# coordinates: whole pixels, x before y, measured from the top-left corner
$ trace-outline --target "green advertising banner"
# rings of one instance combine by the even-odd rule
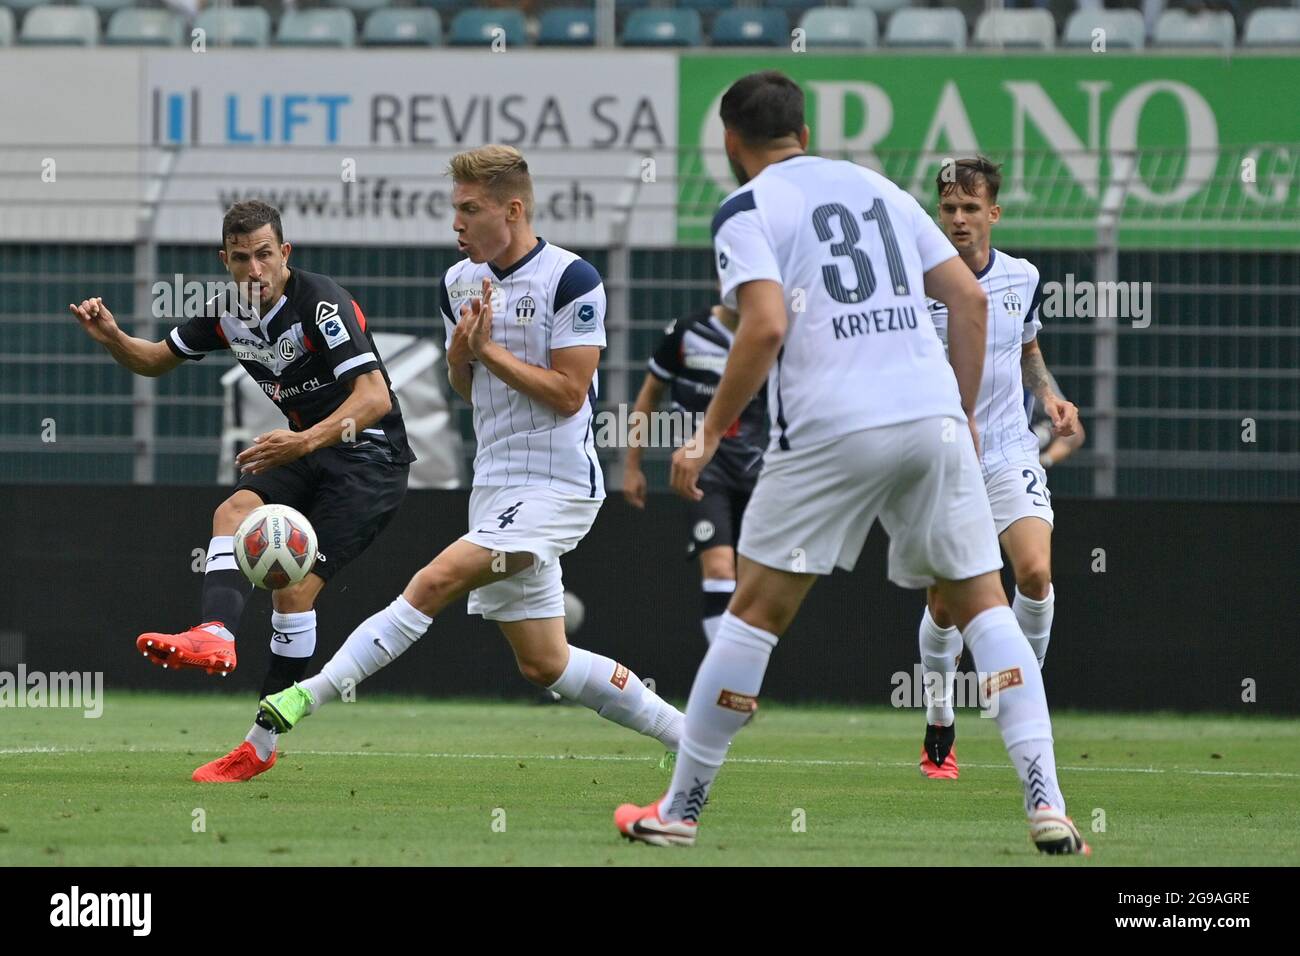
[[[718,107],[723,92],[736,78],[758,69],[781,69],[805,89],[812,150],[822,155],[850,159],[883,172],[931,208],[935,201],[934,181],[945,160],[982,153],[1003,164],[1001,245],[1047,247],[1092,246],[1115,230],[1123,248],[1205,248],[1300,249],[1300,58],[1285,56],[1165,56],[1116,53],[1060,55],[724,55],[712,51],[680,57],[678,239],[685,243],[708,243],[712,211],[735,185],[724,154]]]

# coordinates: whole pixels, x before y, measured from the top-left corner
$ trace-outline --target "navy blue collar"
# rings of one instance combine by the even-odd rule
[[[493,263],[488,263],[491,270],[498,280],[504,279],[525,265],[540,253],[546,244],[546,242],[543,238],[539,237],[537,243],[532,249],[516,262],[501,271]]]
[[[989,258],[987,264],[981,271],[976,274],[976,279],[981,279],[985,277],[992,268],[995,260],[996,252],[994,248],[990,247]]]

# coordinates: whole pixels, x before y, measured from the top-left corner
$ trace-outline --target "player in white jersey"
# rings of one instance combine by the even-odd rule
[[[673,489],[698,499],[697,477],[749,398],[767,378],[772,440],[741,530],[737,589],[693,682],[672,782],[664,797],[646,806],[622,805],[614,814],[622,835],[660,845],[692,845],[707,795],[732,740],[754,710],[771,652],[819,574],[853,568],[873,520],[879,518],[890,537],[889,578],[902,587],[937,586],[996,697],[998,725],[1023,785],[1032,841],[1044,852],[1088,852],[1068,817],[1056,776],[1050,721],[1040,671],[1002,591],[996,535],[976,456],[974,411],[983,365],[988,298],[943,234],[912,197],[872,170],[808,155],[802,91],[788,76],[770,70],[740,78],[723,96],[720,110],[727,154],[742,186],[723,202],[712,223],[724,304],[738,309],[741,319],[725,371],[699,431],[673,458]],[[925,306],[926,294],[949,305],[950,366]]]
[[[1054,392],[1039,344],[1041,285],[1038,269],[1031,263],[996,250],[990,244],[991,228],[1001,219],[997,199],[1001,180],[1000,167],[982,157],[960,160],[940,170],[937,181],[940,226],[984,289],[989,303],[987,346],[975,418],[979,430],[981,469],[1001,546],[1010,560],[1016,581],[1012,609],[1042,668],[1049,640],[1054,607],[1050,547],[1054,516],[1037,438],[1031,431],[1025,395],[1041,406],[1057,436],[1067,440],[1078,428],[1078,408]],[[962,647],[962,637],[932,586],[919,629],[919,643],[924,672],[927,725],[920,761],[921,772],[932,779],[957,779],[959,772],[955,748],[954,675]],[[942,302],[930,301],[930,313],[940,338],[947,342],[947,308]]]
[[[451,385],[473,408],[477,445],[468,532],[421,569],[391,605],[360,624],[320,674],[262,701],[262,710],[281,732],[395,659],[425,633],[435,615],[468,593],[470,611],[498,623],[525,678],[676,750],[683,718],[623,664],[566,643],[560,558],[587,535],[604,497],[603,475],[596,460],[592,432],[599,352],[604,345],[605,292],[595,268],[577,256],[538,238],[532,230],[533,188],[526,161],[516,148],[491,145],[457,155],[450,163],[458,245],[467,258],[448,270],[441,283],[440,299]]]

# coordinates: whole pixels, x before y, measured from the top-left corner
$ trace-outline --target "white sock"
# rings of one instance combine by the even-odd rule
[[[394,660],[408,649],[427,631],[432,619],[407,602],[401,595],[388,606],[362,622],[352,633],[319,674],[302,682],[302,686],[310,692],[315,700],[314,712],[323,704],[338,697]]]
[[[1041,673],[1010,608],[1000,606],[985,610],[968,623],[963,635],[979,673],[982,687],[990,707],[997,706],[996,719],[1006,747],[1024,787],[1027,810],[1040,806],[1050,806],[1065,813],[1065,801],[1057,783],[1050,718]]]
[[[688,702],[684,729],[672,781],[658,809],[662,819],[697,821],[711,785],[726,756],[731,741],[748,719],[754,709],[771,653],[778,640],[776,635],[751,626],[727,611],[723,616],[719,630],[698,670]]]
[[[245,740],[253,746],[260,760],[265,761],[269,759],[272,753],[276,750],[278,734],[258,724],[254,723]]]
[[[735,590],[736,582],[732,579],[721,579],[707,578],[702,581],[703,601],[703,614],[702,623],[707,642],[711,644],[715,637],[723,615]]]
[[[954,723],[953,694],[954,677],[962,646],[961,632],[954,626],[942,628],[935,622],[927,604],[918,631],[920,653],[923,666],[924,694],[927,724],[949,727]]]
[[[1031,646],[1041,669],[1045,660],[1054,613],[1054,588],[1049,584],[1049,591],[1045,598],[1038,600],[1026,596],[1016,588],[1012,605],[1012,609],[1019,625]]]
[[[681,734],[683,714],[643,684],[634,672],[613,660],[570,645],[568,663],[560,677],[548,689],[594,710],[601,716],[613,722],[658,740],[671,750],[677,749]]]
[[[316,628],[317,621],[315,609],[313,609],[304,612],[284,613],[273,611],[271,618],[273,633],[270,646],[272,653],[283,657],[296,658],[307,658],[314,654],[317,639]]]

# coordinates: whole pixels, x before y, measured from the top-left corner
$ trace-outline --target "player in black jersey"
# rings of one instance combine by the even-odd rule
[[[698,480],[704,498],[688,504],[691,528],[688,556],[699,555],[703,593],[703,629],[710,642],[735,588],[736,569],[735,546],[739,537],[742,517],[760,471],[768,434],[765,391],[760,390],[722,439],[717,453]],[[738,321],[738,314],[718,304],[671,323],[648,363],[648,372],[633,410],[647,416],[658,407],[666,390],[670,391],[674,412],[692,416],[682,434],[694,434],[696,417],[703,415],[715,391],[727,359]],[[641,467],[643,448],[630,446],[624,468],[624,498],[636,508],[646,507],[646,479]]]
[[[397,400],[359,304],[331,278],[288,267],[291,245],[284,242],[279,211],[260,200],[235,203],[224,216],[220,257],[241,295],[218,296],[156,343],[129,336],[121,330],[100,297],[69,306],[84,330],[123,366],[139,375],[159,376],[208,353],[228,348],[288,419],[289,427],[260,435],[236,458],[242,472],[233,494],[216,508],[203,582],[200,619],[205,622],[179,634],[142,633],[136,646],[154,663],[170,669],[190,667],[225,674],[236,667],[235,635],[252,586],[234,562],[233,535],[244,518],[263,503],[289,505],[306,515],[319,537],[315,568],[299,583],[273,592],[271,663],[258,698],[285,688],[304,676],[316,644],[315,600],[328,581],[367,547],[392,518],[405,494],[412,455]],[[261,719],[237,749],[193,772],[199,782],[244,781],[270,768],[276,760],[275,732]]]

